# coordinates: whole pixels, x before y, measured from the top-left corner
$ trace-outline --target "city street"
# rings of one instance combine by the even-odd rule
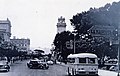
[[[0,72],[0,76],[67,76],[67,71],[66,73],[67,68],[65,66],[67,65],[63,64],[57,64],[51,65],[50,64],[49,69],[45,70],[41,69],[29,69],[26,65],[26,64],[28,61],[29,60],[25,60],[21,61],[18,61],[12,64],[11,63],[11,68],[9,72]],[[98,74],[99,72],[99,76],[117,76],[117,73],[115,72],[104,70],[100,70],[99,68],[98,72],[99,70]]]
[[[15,62],[15,63],[11,65],[11,68],[9,72],[0,72],[0,76],[66,76],[66,68],[60,65],[56,65],[58,64],[54,65],[50,65],[49,67],[50,68],[46,70],[40,69],[30,69],[26,66],[26,62],[27,64],[28,60],[23,60],[25,61],[21,61]]]

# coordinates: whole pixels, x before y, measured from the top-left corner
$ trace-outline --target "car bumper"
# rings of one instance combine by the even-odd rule
[[[0,71],[9,71],[9,69],[0,69]]]

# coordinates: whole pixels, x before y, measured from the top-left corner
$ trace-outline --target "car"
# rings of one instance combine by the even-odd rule
[[[10,69],[10,65],[7,64],[7,62],[0,62],[0,71],[4,71],[8,72]]]
[[[50,61],[47,61],[48,66],[49,65],[53,65],[54,64],[53,61],[49,60]]]
[[[106,62],[108,63],[115,64],[119,61],[116,59],[111,59]]]
[[[117,66],[112,66],[108,69],[111,71],[118,71],[118,66],[116,65]]]
[[[49,65],[47,64],[48,63],[42,60],[37,59],[33,59],[31,60],[27,63],[27,67],[31,69],[36,68],[44,69],[48,69],[49,67]]]

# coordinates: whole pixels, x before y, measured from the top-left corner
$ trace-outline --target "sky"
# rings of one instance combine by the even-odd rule
[[[80,12],[89,10],[90,7],[97,8],[101,7],[108,3],[117,2],[120,0],[0,0],[0,20],[6,20],[8,17],[11,22],[11,34],[12,32],[11,38],[13,38],[13,36],[16,36],[16,38],[29,38],[30,40],[31,45],[29,46],[36,48],[51,48],[51,44],[52,44],[54,39],[57,32],[57,28],[56,25],[58,21],[58,17],[62,16],[65,17],[66,20],[65,21],[67,25],[66,30],[72,31],[73,29],[74,28],[70,25],[70,21],[69,21],[72,17],[78,13],[82,13]]]

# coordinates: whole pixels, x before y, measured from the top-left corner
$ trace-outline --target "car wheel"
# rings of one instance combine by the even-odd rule
[[[41,67],[44,69],[46,69],[46,66]]]
[[[47,70],[49,67],[46,67]]]
[[[29,68],[32,69],[31,65]]]
[[[28,66],[29,69],[32,69],[32,66]]]

